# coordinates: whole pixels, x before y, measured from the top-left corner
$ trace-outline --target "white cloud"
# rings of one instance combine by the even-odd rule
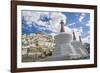
[[[83,27],[78,27],[80,28],[71,28],[74,32],[78,32],[79,35],[80,33],[80,36],[83,31]]]
[[[80,35],[83,31],[83,27],[80,27],[78,31],[79,31]]]
[[[88,37],[82,38],[82,42],[85,43],[90,43],[90,35],[86,36]]]
[[[77,24],[74,22],[70,24],[67,25],[70,26]]]
[[[60,12],[42,12],[28,11],[22,11],[22,16],[24,16],[24,18],[27,24],[31,27],[32,26],[32,22],[36,23],[38,25],[44,26],[48,29],[53,31],[54,32],[59,32],[60,21],[63,20],[64,22],[65,23],[66,23],[66,19],[67,19],[65,15]],[[41,15],[46,15],[48,18],[50,14],[51,20],[48,22],[44,22],[39,20]],[[47,24],[50,23],[50,25]],[[42,29],[42,28],[41,27],[41,29]]]
[[[90,21],[88,21],[86,25],[88,28],[90,25]]]
[[[88,35],[90,32],[91,31],[87,31]]]
[[[82,13],[79,18],[79,20],[81,23],[84,18],[85,16],[85,13]]]
[[[76,28],[72,28],[73,31],[76,32],[79,30]]]
[[[51,15],[51,19],[53,20],[50,21],[51,27],[52,29],[58,32],[59,32],[60,27],[60,23],[62,19],[65,24],[66,22],[66,16],[60,12],[52,12]]]
[[[86,26],[90,26],[91,25],[87,23]]]
[[[72,33],[72,29],[66,26],[64,26],[65,30],[65,32],[70,33]]]
[[[42,12],[37,12],[33,11],[35,12],[31,11],[22,11],[22,16],[24,16],[24,20],[25,19],[27,24],[29,25],[33,23],[31,22],[37,23],[37,25],[45,25],[45,23],[40,21],[39,22],[40,14],[41,16]],[[47,14],[46,12],[45,14]]]

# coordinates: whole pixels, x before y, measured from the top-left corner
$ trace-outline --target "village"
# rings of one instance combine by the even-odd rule
[[[22,60],[23,62],[26,61],[24,62],[29,61],[38,61],[45,58],[45,57],[53,55],[52,54],[52,52],[54,48],[54,38],[53,40],[52,36],[48,35],[45,35],[41,33],[33,33],[29,35],[23,35],[22,38],[22,58],[23,58]]]

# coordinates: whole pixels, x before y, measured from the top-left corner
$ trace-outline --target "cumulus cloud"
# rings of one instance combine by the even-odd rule
[[[80,28],[70,28],[75,32],[79,32],[77,33],[81,35],[82,32],[83,34],[83,27],[78,27]]]
[[[86,37],[82,38],[82,42],[85,43],[90,43],[90,36],[89,35]]]
[[[90,25],[90,21],[88,21],[86,25],[88,28]]]
[[[37,24],[37,25],[41,25],[44,26],[45,24],[45,22],[43,22],[39,21],[40,15],[43,14],[47,15],[47,13],[46,12],[42,13],[43,12],[30,11],[22,11],[22,16],[23,16],[25,20],[28,25],[32,24],[33,22]]]
[[[24,18],[24,19],[29,27],[32,27],[33,24],[34,26],[33,22],[37,24],[38,26],[44,26],[47,28],[43,28],[41,27],[41,29],[46,29],[50,30],[54,32],[59,32],[60,27],[59,29],[60,24],[60,21],[63,20],[64,22],[65,23],[66,23],[66,19],[67,19],[65,15],[60,12],[46,12],[32,11],[22,11],[22,15]],[[50,19],[47,18],[51,17],[50,18]],[[47,19],[48,19],[48,20],[47,21]],[[49,26],[49,24],[50,24],[50,25]]]
[[[78,31],[79,31],[80,35],[83,31],[83,27],[80,27]]]
[[[62,19],[65,24],[66,22],[66,16],[60,12],[52,12],[51,15],[51,19],[53,20],[50,21],[51,27],[52,29],[59,32],[60,28],[60,23]]]
[[[69,24],[67,25],[70,26],[77,24],[74,22]]]
[[[79,20],[81,23],[84,18],[86,14],[84,13],[82,13],[79,18]]]
[[[90,31],[87,31],[87,34],[90,34]]]
[[[65,30],[65,32],[70,33],[72,33],[72,29],[66,26],[64,26]]]
[[[61,20],[63,20],[64,24],[66,24],[67,22],[66,23],[67,18],[63,13],[59,12],[46,12],[32,11],[22,11],[22,15],[25,21],[28,26],[29,27],[25,27],[23,26],[24,29],[31,31],[32,30],[28,28],[30,28],[34,25],[34,26],[38,27],[36,25],[40,26],[39,29],[44,31],[49,30],[53,32],[51,33],[50,34],[54,36],[56,34],[60,32],[61,25],[60,24]],[[75,33],[76,39],[79,40],[79,35],[82,36],[83,34],[82,35],[83,31],[83,27],[82,26],[77,28],[73,28],[67,27],[70,26],[74,25],[77,23],[73,22],[72,23],[67,25],[66,27],[66,25],[64,25],[65,31],[65,32],[73,34],[72,33],[73,30]],[[83,42],[85,42],[89,43],[90,37],[89,35],[83,38],[82,39]],[[79,22],[82,22],[83,18],[84,20],[85,15],[83,12],[79,17]],[[86,25],[86,26],[90,26],[90,21],[88,21]],[[89,33],[90,33],[90,31],[86,32]],[[33,24],[35,23],[35,25]]]

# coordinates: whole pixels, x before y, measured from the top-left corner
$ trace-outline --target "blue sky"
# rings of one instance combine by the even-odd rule
[[[90,18],[90,14],[88,13],[73,13],[69,12],[71,13],[67,12],[64,12],[64,14],[67,18],[66,22],[67,21],[66,27],[67,26],[70,28],[82,29],[81,36],[81,37],[85,37],[89,35],[89,34],[91,34],[86,32],[88,31],[89,32],[90,30],[90,26],[88,25],[87,27],[87,24],[89,24]],[[82,19],[81,20],[81,18],[82,18]],[[72,24],[72,25],[71,26],[71,24]]]
[[[24,10],[22,12],[22,34],[27,34],[39,32],[42,32],[46,34],[55,34],[59,33],[60,27],[60,21],[63,20],[65,25],[64,25],[66,33],[68,30],[74,30],[75,32],[79,32],[78,33],[82,38],[82,39],[86,41],[89,40],[90,36],[90,15],[89,13],[85,13],[69,12],[51,12],[47,11],[49,12],[41,11],[34,11],[28,10],[30,11]]]

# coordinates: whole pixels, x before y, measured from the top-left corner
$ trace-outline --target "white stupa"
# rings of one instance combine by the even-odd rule
[[[73,42],[72,40],[71,45],[74,47],[72,48],[76,50],[77,57],[76,55],[77,58],[82,58],[88,56],[88,52],[83,46],[82,41],[80,36],[79,35],[79,40],[77,40],[75,36],[75,32],[73,30]],[[70,57],[74,58],[76,56],[72,54],[72,56]]]
[[[75,32],[73,30],[73,34],[71,33],[69,33],[65,32],[64,27],[64,23],[62,20],[60,24],[61,24],[61,26],[60,33],[54,37],[55,39],[55,45],[56,43],[52,56],[46,59],[46,60],[50,60],[48,61],[53,60],[65,60],[76,59],[88,56],[88,53],[86,49],[84,48],[83,47],[81,38],[79,35],[79,41],[77,41],[75,36]]]
[[[61,23],[61,27],[60,34],[56,35],[55,37],[55,41],[56,45],[53,53],[53,56],[66,57],[63,59],[67,59],[72,58],[73,54],[75,56],[79,56],[79,55],[71,44],[72,40],[73,42],[73,37],[72,33],[69,33],[65,32],[64,28],[64,24],[62,20]]]

